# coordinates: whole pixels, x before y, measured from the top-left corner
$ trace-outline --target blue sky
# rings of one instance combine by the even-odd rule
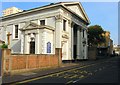
[[[105,29],[103,30],[110,31],[111,35],[111,39],[113,39],[114,44],[118,44],[118,3],[116,2],[83,2],[82,4],[91,22],[90,26],[91,25],[95,25],[96,24],[100,25]]]
[[[82,2],[82,4],[89,18],[91,23],[90,25],[95,25],[97,24],[103,27],[105,29],[103,30],[110,31],[111,35],[111,39],[113,39],[114,43],[114,44],[118,44],[118,3],[116,2]],[[3,10],[10,7],[14,6],[24,10],[28,10],[29,9],[38,7],[43,6],[49,4],[49,2],[2,2],[2,9],[0,10]],[[1,13],[0,15],[1,17]]]

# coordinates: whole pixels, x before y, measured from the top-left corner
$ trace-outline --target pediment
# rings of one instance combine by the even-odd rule
[[[72,3],[74,2],[70,2],[68,3],[64,3],[64,7],[65,6],[70,10],[80,16],[81,18],[89,23],[90,23],[89,19],[88,19],[87,15],[84,10],[81,4],[78,2]]]
[[[50,27],[52,26],[43,25],[39,25],[35,23],[31,22],[27,22],[24,27],[19,30],[23,31],[27,30],[40,29],[46,29],[54,31],[54,28]]]
[[[23,28],[20,29],[22,30],[31,29],[38,28],[40,26],[35,23],[31,22],[27,22]]]
[[[83,13],[80,9],[78,5],[70,5],[72,6],[67,6],[67,8],[68,8],[77,14],[84,19],[85,19],[85,17]]]
[[[36,28],[40,25],[35,24],[37,23],[29,22],[25,27],[25,29],[34,28]]]

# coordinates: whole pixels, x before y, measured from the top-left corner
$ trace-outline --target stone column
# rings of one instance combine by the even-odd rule
[[[24,45],[24,52],[25,54],[29,54],[29,45],[28,40],[29,42],[28,37],[28,35],[26,33],[25,35],[24,42],[25,40]]]
[[[23,55],[24,51],[24,32],[21,32],[21,52]]]
[[[83,29],[81,29],[80,34],[80,41],[81,39],[80,46],[81,50],[80,51],[81,56],[80,59],[84,59],[84,53],[83,40]]]
[[[40,46],[39,37],[39,33],[36,33],[35,37],[36,35],[35,40],[35,54],[40,54],[40,48],[39,50]],[[38,29],[38,31],[39,31],[39,30]]]
[[[80,59],[80,27],[78,25],[77,30],[77,59]]]
[[[63,20],[61,15],[58,15],[55,17],[56,21],[55,34],[55,48],[61,48],[62,35],[62,28],[63,30],[62,20]]]
[[[85,48],[85,59],[88,59],[88,44],[87,46],[88,42],[87,35],[87,30],[85,30],[85,33],[84,31],[86,41]]]
[[[71,53],[71,59],[73,59],[74,55],[73,56],[74,48],[74,25],[72,25],[71,30],[71,50],[72,48]]]

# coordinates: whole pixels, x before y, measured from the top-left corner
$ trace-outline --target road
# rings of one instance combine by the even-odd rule
[[[23,84],[38,83],[62,83],[66,84],[81,83],[118,83],[119,78],[118,73],[119,71],[120,73],[120,69],[118,68],[120,64],[120,57],[113,57],[109,59],[104,59],[103,61],[94,63],[95,64],[85,65],[87,66],[77,67],[77,68],[66,71],[61,72],[53,74],[52,74],[45,76],[32,79],[19,82],[16,84]]]

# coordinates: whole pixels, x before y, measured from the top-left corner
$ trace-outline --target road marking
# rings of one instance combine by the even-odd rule
[[[65,76],[68,76],[70,74],[67,74],[59,76],[59,78],[61,78]]]
[[[83,73],[87,74],[88,72],[84,70],[85,71],[81,71],[78,73],[85,74]]]
[[[82,71],[87,74],[89,72],[86,71]]]
[[[73,81],[73,80],[67,82],[66,84],[75,83],[79,81],[80,80],[82,79],[80,78],[86,78],[88,76],[81,75],[79,78],[79,79]]]
[[[50,75],[61,74],[67,72],[68,72],[80,69],[92,66],[102,63],[105,63],[107,61],[103,61],[105,62],[95,63],[88,65],[83,66],[76,68],[72,69],[59,72],[51,74],[44,76],[39,77],[31,79],[18,82],[14,83],[17,84],[25,83],[33,81],[40,79],[46,78],[52,76]]]
[[[74,75],[68,75],[63,78],[69,78]]]
[[[74,75],[70,77],[68,78],[74,78],[78,77],[78,75]]]
[[[78,78],[82,78],[86,76],[82,75]]]
[[[72,82],[75,83],[79,81],[80,79],[76,80]]]
[[[66,83],[67,84],[69,84],[73,82],[73,80],[71,80]]]
[[[45,76],[44,76],[32,79],[26,80],[20,82],[16,82],[15,84],[12,85],[19,84],[25,83],[33,81],[40,79],[46,78],[50,76],[47,75]]]
[[[82,75],[83,76],[79,77],[79,79],[73,81],[72,83],[76,83],[77,82],[83,78],[86,78],[90,75],[86,76]]]

